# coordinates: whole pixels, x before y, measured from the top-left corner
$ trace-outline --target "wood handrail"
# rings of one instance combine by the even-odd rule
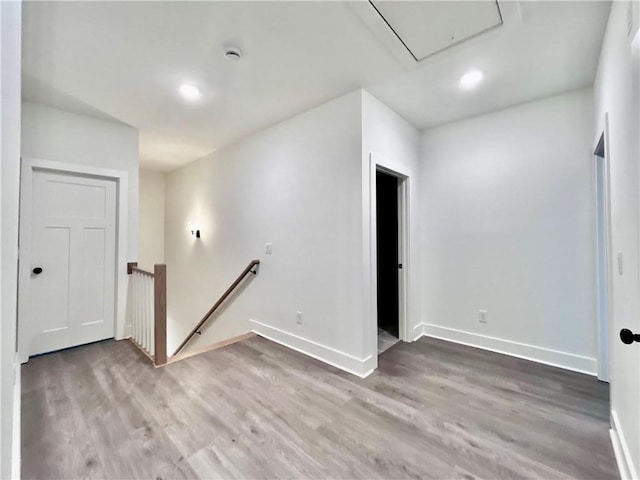
[[[195,334],[199,332],[202,327],[212,315],[250,272],[256,275],[257,271],[253,270],[254,267],[260,264],[260,260],[254,259],[249,264],[226,291],[223,294],[220,298],[202,318],[193,330],[189,334],[174,352],[172,356],[176,355],[185,347]]]

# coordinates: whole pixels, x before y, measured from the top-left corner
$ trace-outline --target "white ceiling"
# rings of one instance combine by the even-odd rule
[[[415,61],[419,61],[437,52],[502,24],[502,19],[498,4],[495,0],[487,1],[459,0],[454,2],[434,1],[386,1],[370,0],[375,9],[411,53]]]
[[[336,2],[173,2],[29,2],[24,4],[23,80],[24,98],[103,118],[116,119],[139,128],[141,166],[161,170],[173,169],[261,129],[356,88],[363,87],[421,129],[592,84],[609,8],[609,2],[500,2],[504,25],[416,63],[406,63],[348,4]],[[456,85],[460,76],[472,67],[485,71],[485,81],[475,91],[460,91]],[[177,87],[185,81],[202,88],[202,101],[188,104],[177,95]],[[223,58],[224,45],[239,46],[244,57],[236,63]],[[426,28],[429,19],[414,18]]]

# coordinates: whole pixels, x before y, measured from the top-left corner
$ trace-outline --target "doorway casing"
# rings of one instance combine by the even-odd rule
[[[376,229],[377,223],[376,192],[376,172],[380,171],[399,178],[398,219],[398,261],[404,266],[399,271],[399,339],[406,342],[412,341],[408,320],[410,316],[409,299],[411,271],[410,238],[410,175],[406,168],[378,154],[371,152],[369,155],[368,190],[369,195],[368,226],[364,233],[369,233],[365,243],[367,254],[364,260],[369,267],[365,271],[368,278],[365,279],[368,287],[368,309],[369,314],[366,319],[365,332],[365,351],[373,369],[377,368],[377,241]]]
[[[597,376],[599,380],[609,382],[610,368],[610,347],[612,323],[612,297],[611,292],[612,285],[611,228],[610,181],[610,160],[608,148],[609,144],[608,114],[605,114],[593,146],[593,181],[595,222],[596,280],[596,307],[597,329]]]
[[[37,170],[58,173],[92,177],[114,181],[116,185],[116,251],[115,279],[116,283],[115,296],[115,325],[114,338],[121,339],[126,338],[126,304],[128,280],[127,275],[127,240],[128,230],[127,226],[128,198],[128,171],[114,170],[63,162],[29,158],[21,158],[19,245],[31,245],[32,195],[33,172]],[[31,338],[30,320],[28,316],[28,303],[30,299],[30,289],[29,284],[31,260],[29,247],[19,248],[18,299],[18,356],[21,363],[27,362],[29,357],[28,345]]]

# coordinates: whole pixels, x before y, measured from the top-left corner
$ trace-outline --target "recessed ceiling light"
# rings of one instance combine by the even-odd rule
[[[182,84],[179,88],[180,93],[185,99],[190,100],[195,100],[199,99],[201,95],[200,90],[196,86],[189,84]]]
[[[464,89],[471,89],[475,87],[482,81],[483,77],[483,73],[478,70],[474,70],[468,72],[461,77],[459,83],[460,87]]]

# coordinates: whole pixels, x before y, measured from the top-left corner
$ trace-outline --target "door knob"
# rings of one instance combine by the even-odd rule
[[[42,274],[43,269],[41,267],[37,267],[32,270],[32,271],[34,274],[39,275],[41,272]]]
[[[631,344],[635,341],[636,342],[640,342],[640,334],[635,334],[630,330],[625,328],[620,331],[620,338],[623,343],[627,344]]]

